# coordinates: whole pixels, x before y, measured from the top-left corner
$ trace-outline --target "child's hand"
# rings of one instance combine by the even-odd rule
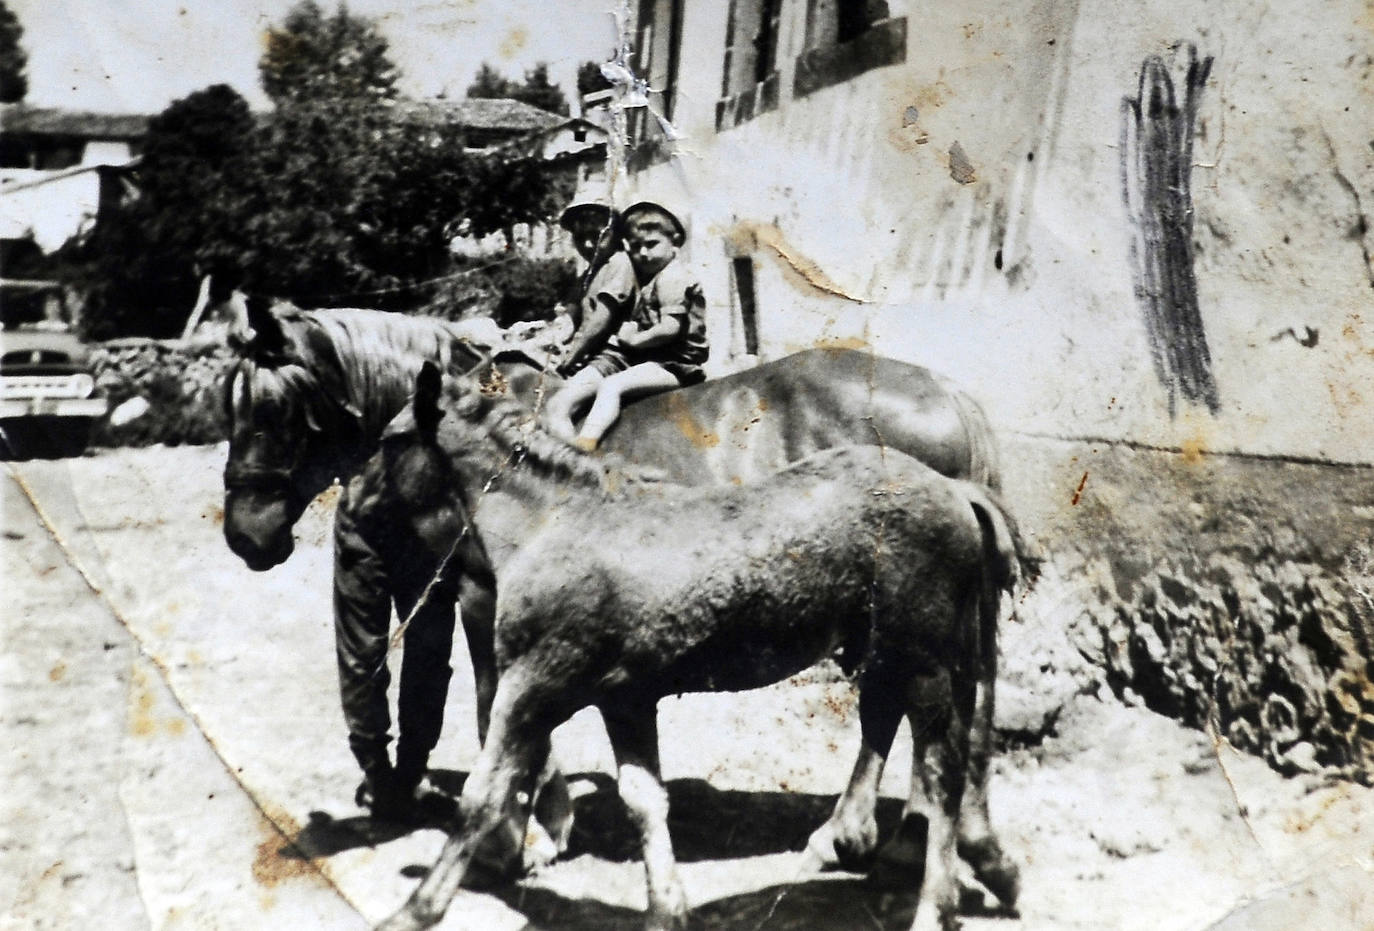
[[[633,348],[637,341],[639,329],[633,321],[628,321],[620,327],[617,334],[617,338],[622,344]]]

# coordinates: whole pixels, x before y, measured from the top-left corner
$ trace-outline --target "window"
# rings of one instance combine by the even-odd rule
[[[635,73],[649,88],[649,108],[639,108],[631,112],[628,126],[631,149],[628,160],[632,170],[663,161],[670,155],[670,143],[651,109],[668,121],[673,119],[680,44],[683,0],[640,0],[636,28]]]
[[[731,0],[727,25],[727,46],[725,52],[721,98],[716,106],[716,126],[719,131],[747,121],[756,115],[776,108],[778,100],[777,50],[782,0]]]
[[[891,18],[886,0],[808,0],[805,51],[797,58],[794,86],[794,96],[802,97],[821,89],[853,78],[869,70],[903,62],[906,56],[906,22],[904,17]]]
[[[740,311],[745,353],[751,355],[758,355],[758,326],[754,259],[748,255],[732,258],[733,278]]]

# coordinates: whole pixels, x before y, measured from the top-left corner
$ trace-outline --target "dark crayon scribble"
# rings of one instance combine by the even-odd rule
[[[1149,56],[1141,65],[1137,97],[1123,99],[1121,162],[1123,197],[1133,229],[1131,256],[1137,300],[1141,306],[1155,370],[1168,393],[1171,415],[1176,409],[1178,395],[1217,413],[1219,400],[1199,307],[1193,263],[1193,207],[1191,197],[1192,140],[1199,99],[1211,69],[1212,56],[1199,60],[1195,47],[1189,45],[1186,81],[1182,101],[1178,101],[1168,64],[1159,56]]]

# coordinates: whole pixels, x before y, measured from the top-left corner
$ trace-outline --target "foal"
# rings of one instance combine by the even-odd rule
[[[381,926],[388,931],[428,927],[440,921],[480,843],[490,835],[512,843],[533,783],[548,758],[551,730],[587,705],[600,709],[616,756],[620,793],[640,833],[648,888],[650,929],[678,928],[688,911],[667,828],[667,796],[659,777],[656,703],[668,694],[741,690],[773,684],[837,652],[843,669],[857,680],[863,745],[851,784],[813,843],[830,843],[872,817],[877,781],[903,714],[910,718],[915,745],[912,791],[903,813],[928,819],[923,888],[913,928],[929,931],[956,927],[955,826],[964,783],[981,638],[994,636],[998,597],[1015,580],[1015,544],[1007,519],[979,486],[946,478],[906,455],[871,447],[849,447],[817,454],[751,486],[688,488],[616,471],[523,425],[517,407],[483,395],[470,379],[452,380],[444,392],[437,370],[428,366],[419,376],[411,417],[394,422],[368,470],[383,469],[393,510],[428,546],[451,546],[454,522],[470,521],[460,537],[469,558],[486,558],[497,578],[496,656],[501,671],[486,742],[461,797],[462,825],[405,907]]]

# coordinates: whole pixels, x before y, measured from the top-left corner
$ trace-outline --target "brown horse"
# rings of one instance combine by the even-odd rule
[[[490,579],[454,560],[444,586],[423,598],[439,567],[413,548],[401,528],[378,531],[367,518],[369,496],[354,473],[378,446],[383,426],[405,406],[420,366],[426,360],[482,373],[489,390],[505,392],[531,406],[558,382],[527,365],[493,366],[459,340],[450,323],[372,311],[280,311],[249,304],[251,334],[224,386],[230,438],[227,468],[224,533],[230,548],[255,569],[268,569],[291,555],[293,526],[309,501],[337,477],[346,482],[336,521],[335,600],[343,705],[362,705],[365,712],[349,713],[352,746],[371,782],[388,776],[385,655],[391,602],[401,616],[411,616],[401,680],[399,761],[424,760],[433,744],[446,693],[456,590],[475,671],[480,732],[496,685],[490,634],[495,593]],[[601,448],[665,470],[672,480],[688,484],[728,483],[760,477],[822,449],[869,443],[908,454],[943,474],[995,488],[999,485],[995,443],[982,411],[973,400],[927,369],[856,351],[815,349],[685,389],[639,401],[627,408]],[[986,778],[990,758],[996,654],[989,645],[981,658],[968,787],[960,821],[960,853],[1006,906],[1015,904],[1018,872],[995,842],[987,811]],[[817,853],[830,861],[873,846],[867,825],[861,835],[818,846]],[[367,619],[367,638],[345,635],[358,618]],[[361,740],[354,718],[365,720],[370,738]]]
[[[1000,597],[1016,578],[1014,531],[986,488],[942,476],[905,454],[870,446],[827,450],[749,485],[694,487],[648,481],[560,445],[510,401],[490,397],[474,379],[452,379],[443,398],[438,369],[429,365],[419,375],[411,419],[397,418],[365,472],[387,489],[388,506],[435,555],[466,544],[469,559],[489,562],[497,581],[496,653],[500,674],[486,744],[461,794],[461,830],[450,838],[434,867],[403,909],[382,926],[390,931],[429,927],[441,920],[479,845],[515,820],[548,758],[551,731],[583,707],[599,708],[616,755],[619,790],[639,831],[646,871],[651,929],[679,927],[687,910],[667,828],[667,797],[659,776],[656,704],[663,697],[684,692],[745,690],[775,683],[833,654],[858,684],[862,745],[851,783],[821,834],[830,839],[873,817],[877,782],[902,716],[908,716],[915,745],[912,789],[903,815],[928,821],[923,887],[913,926],[921,931],[956,928],[955,827],[964,785],[981,641],[995,638]]]

